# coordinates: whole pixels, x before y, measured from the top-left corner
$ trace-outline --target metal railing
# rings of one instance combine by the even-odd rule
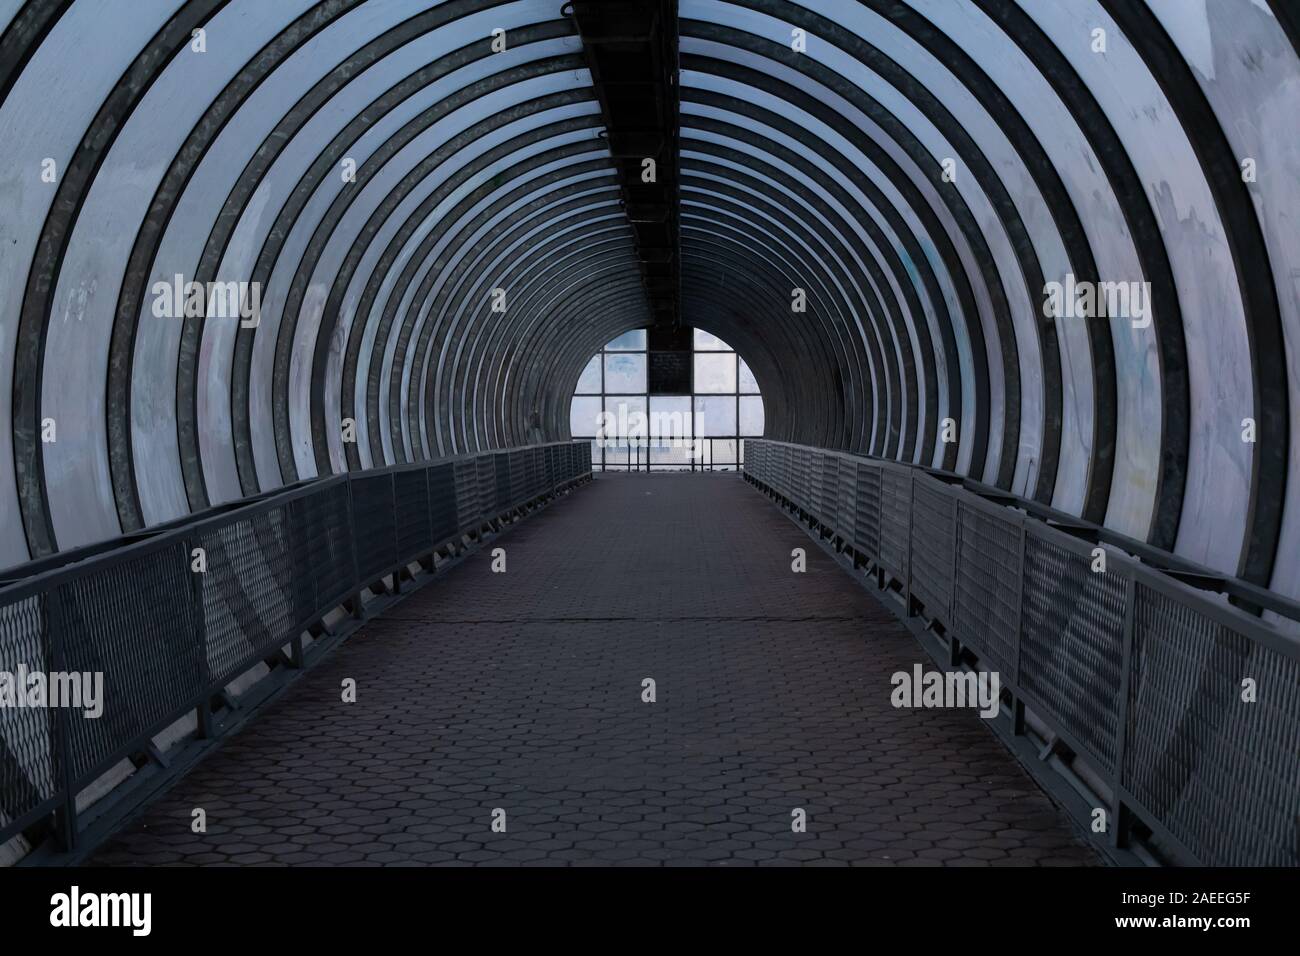
[[[1011,704],[1013,733],[1023,733],[1027,714],[1047,731],[1049,751],[1064,747],[1073,760],[1081,757],[1107,805],[1111,845],[1123,847],[1140,827],[1177,861],[1216,865],[1295,865],[1300,863],[1300,639],[1251,611],[1300,620],[1300,605],[1245,582],[1225,577],[1044,507],[948,473],[768,440],[749,441],[745,477],[785,503],[859,566],[873,569],[880,587],[900,590],[908,616],[920,614],[952,643],[954,662],[964,653],[981,667],[998,672]]]
[[[592,452],[593,470],[617,472],[684,471],[737,471],[743,468],[745,439],[736,437],[718,438],[701,437],[692,439],[652,439],[644,438],[596,441],[597,448]]]
[[[0,701],[0,848],[22,832],[36,840],[50,825],[66,850],[79,843],[78,795],[127,759],[139,765],[166,760],[153,743],[159,734],[191,715],[198,738],[212,734],[213,707],[233,680],[273,657],[300,666],[306,640],[326,614],[343,605],[359,616],[364,589],[382,590],[389,574],[398,589],[406,568],[418,561],[430,571],[438,555],[590,474],[590,445],[566,442],[506,450],[321,478],[198,514],[156,529],[61,554],[0,573],[0,680],[22,674],[71,675],[102,674],[102,715],[89,717],[84,710]]]

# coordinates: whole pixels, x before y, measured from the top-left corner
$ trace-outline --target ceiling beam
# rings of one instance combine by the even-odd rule
[[[677,0],[574,0],[565,8],[575,21],[604,119],[608,144],[617,170],[623,207],[634,232],[642,279],[656,326],[675,327],[681,323],[680,279],[678,113],[678,37]]]

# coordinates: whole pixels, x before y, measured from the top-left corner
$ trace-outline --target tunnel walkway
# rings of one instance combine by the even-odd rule
[[[1050,802],[971,711],[893,709],[889,676],[926,659],[906,630],[764,498],[733,475],[605,476],[537,515],[362,629],[245,729],[101,848],[92,864],[578,865],[583,864],[1078,865],[1095,861]],[[791,573],[791,548],[807,548],[807,573]],[[356,703],[342,703],[340,687],[347,677],[357,681]],[[207,833],[191,833],[192,810],[206,810]],[[506,573],[493,573],[492,547],[506,549]],[[796,809],[806,811],[807,832],[791,831]],[[655,702],[642,702],[645,678],[654,679]],[[497,809],[504,811],[505,833],[492,829]]]

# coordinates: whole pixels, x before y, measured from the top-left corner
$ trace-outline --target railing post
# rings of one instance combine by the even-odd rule
[[[1133,654],[1136,625],[1136,579],[1131,573],[1126,582],[1120,683],[1117,720],[1116,725],[1115,758],[1111,781],[1112,800],[1110,833],[1112,846],[1120,848],[1127,846],[1131,821],[1130,815],[1120,793],[1124,782],[1124,768]]]
[[[360,573],[356,545],[357,538],[356,531],[355,510],[353,496],[353,481],[351,471],[345,474],[347,494],[347,519],[351,545],[352,580],[354,584],[354,588],[351,599],[351,612],[353,617],[359,620],[364,619],[365,614],[361,591],[363,586],[360,580]],[[316,595],[315,606],[319,605],[319,595]],[[315,584],[313,580],[313,589]]]
[[[908,471],[908,497],[907,530],[904,541],[906,570],[904,584],[905,609],[907,618],[914,616],[914,608],[912,598],[912,585],[913,565],[911,544],[914,520],[915,502],[914,488],[915,482],[915,473]],[[881,485],[883,502],[884,474],[882,470],[882,481]],[[885,525],[883,513],[881,519],[881,526]]]
[[[55,746],[58,759],[58,774],[63,793],[63,804],[57,815],[57,836],[66,851],[76,849],[78,837],[75,776],[73,763],[70,721],[73,713],[70,708],[62,707],[55,710],[56,734]],[[58,585],[48,590],[46,598],[46,623],[48,631],[50,669],[54,672],[65,672],[69,670],[66,660],[66,617],[63,603],[65,586]]]
[[[193,570],[192,559],[195,544],[193,539],[185,538],[184,543],[185,558],[189,561],[189,571],[191,586],[191,595],[196,624],[195,629],[198,637],[203,693],[202,698],[196,708],[196,723],[198,736],[203,739],[211,739],[214,730],[210,696],[208,692],[211,676],[208,664],[206,618],[200,573]]]

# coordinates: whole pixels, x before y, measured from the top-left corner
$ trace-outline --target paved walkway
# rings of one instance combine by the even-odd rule
[[[91,861],[98,864],[666,864],[1070,865],[1096,862],[1045,797],[971,711],[893,709],[889,676],[926,659],[911,635],[766,500],[734,475],[606,476],[526,521],[493,545],[506,548],[507,573],[493,573],[485,550],[360,631],[251,725],[160,799]],[[340,683],[350,676],[359,685],[356,704],[341,703]],[[807,548],[808,572],[791,573],[791,548]],[[208,833],[189,831],[194,807],[207,811]],[[806,812],[807,832],[791,831],[795,809]],[[655,680],[655,703],[642,702],[644,679]],[[504,810],[505,833],[492,829],[495,810]]]

